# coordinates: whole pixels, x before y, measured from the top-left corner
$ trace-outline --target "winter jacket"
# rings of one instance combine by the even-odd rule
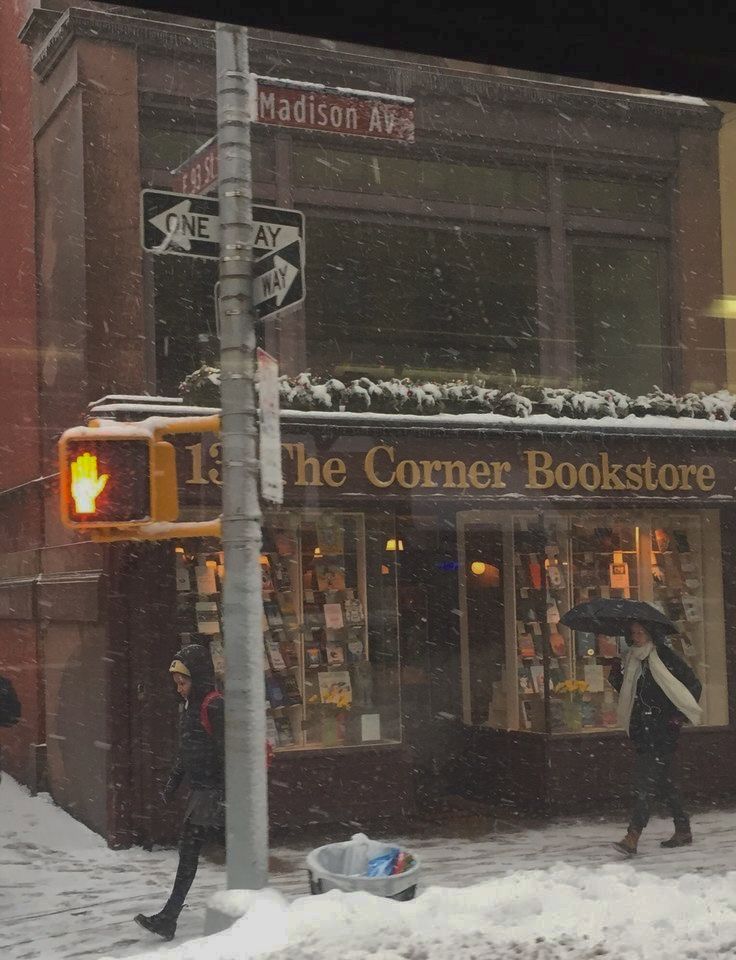
[[[629,736],[638,751],[675,750],[680,730],[686,718],[672,703],[655,681],[646,660],[642,662],[642,673],[638,681],[629,726]],[[692,670],[671,648],[657,643],[657,651],[663,663],[674,677],[682,682],[696,700],[700,699],[702,684]],[[609,681],[616,690],[620,690],[623,680],[623,673],[620,668],[610,673]]]
[[[164,799],[170,799],[184,780],[192,788],[213,788],[224,794],[224,702],[222,697],[216,698],[206,707],[212,733],[207,732],[200,720],[201,705],[206,695],[215,689],[214,674],[208,649],[198,645],[188,645],[176,654],[176,659],[185,664],[191,675],[192,685],[189,700],[180,708],[178,753],[164,791]]]

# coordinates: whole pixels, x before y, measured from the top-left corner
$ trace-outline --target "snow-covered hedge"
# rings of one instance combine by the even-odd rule
[[[690,393],[680,396],[666,393],[658,388],[646,395],[631,397],[614,390],[580,391],[564,388],[521,386],[513,390],[491,388],[465,381],[441,383],[408,381],[404,379],[374,380],[364,377],[346,383],[334,378],[325,380],[303,372],[295,377],[281,376],[280,381],[280,398],[283,409],[307,411],[339,411],[431,415],[441,413],[486,413],[522,418],[545,413],[552,417],[585,420],[616,417],[655,415],[684,418],[725,421],[736,418],[736,396],[724,390],[713,394]],[[219,402],[220,370],[204,365],[181,382],[180,392],[190,402],[216,406]]]

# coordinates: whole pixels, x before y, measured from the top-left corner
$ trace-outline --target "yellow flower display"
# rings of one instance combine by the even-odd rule
[[[569,694],[571,698],[580,696],[588,690],[588,685],[586,681],[582,680],[576,680],[568,679],[557,684],[553,691],[558,694]]]

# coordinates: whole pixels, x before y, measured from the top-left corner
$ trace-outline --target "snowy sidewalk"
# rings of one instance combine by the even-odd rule
[[[0,956],[5,960],[67,960],[105,956],[121,958],[152,950],[167,952],[170,946],[153,940],[131,921],[135,913],[158,910],[168,893],[176,867],[176,851],[110,851],[101,839],[59,809],[45,796],[33,798],[5,774],[0,787]],[[653,819],[641,845],[642,855],[630,868],[620,862],[608,845],[621,834],[621,826],[608,823],[563,823],[532,830],[501,832],[483,839],[411,839],[406,844],[418,852],[424,866],[422,890],[430,886],[461,887],[507,876],[506,890],[520,884],[519,871],[528,872],[529,892],[574,876],[593,891],[619,886],[630,890],[633,882],[652,885],[646,874],[673,879],[689,873],[713,878],[713,891],[732,890],[736,907],[736,876],[724,879],[723,875],[736,869],[736,813],[715,811],[696,816],[694,823],[696,842],[692,847],[673,851],[660,850],[659,840],[669,835],[671,824]],[[205,904],[210,895],[224,886],[224,869],[203,861],[179,928],[177,944],[201,935]],[[306,849],[274,849],[273,885],[290,899],[308,893],[303,862]],[[704,880],[691,876],[685,883],[702,890]],[[548,908],[559,899],[550,895]],[[346,839],[345,830],[334,839]]]

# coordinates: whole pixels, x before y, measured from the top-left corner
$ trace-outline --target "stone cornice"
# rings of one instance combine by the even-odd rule
[[[42,8],[34,8],[18,34],[18,39],[25,45],[33,47],[48,34],[61,15],[61,11],[50,10]]]
[[[287,46],[284,51],[295,79],[314,80],[319,72],[319,83],[345,85],[345,65],[350,67],[350,85],[370,89],[374,87],[416,98],[418,105],[431,99],[460,98],[487,104],[532,105],[580,116],[608,118],[617,123],[624,121],[719,129],[722,113],[716,106],[691,99],[595,89],[588,87],[542,80],[527,80],[515,77],[472,72],[430,63],[380,61],[375,57],[368,58],[360,53],[346,52],[327,59],[324,50]],[[256,62],[254,69],[264,74],[283,75],[283,68],[279,61],[277,41],[253,39],[251,56]]]
[[[477,73],[422,62],[385,60],[350,49],[340,50],[327,59],[325,50],[314,45],[299,46],[253,31],[251,35],[251,54],[255,71],[284,75],[283,61],[287,57],[295,79],[310,80],[318,76],[321,82],[344,81],[347,66],[352,77],[371,77],[383,87],[399,93],[409,93],[419,100],[440,97],[459,97],[506,104],[528,104],[590,116],[609,117],[620,123],[622,119],[718,129],[722,113],[714,106],[681,99],[602,91],[581,86]],[[20,33],[22,42],[35,47],[33,69],[39,78],[45,77],[75,38],[84,37],[91,40],[130,45],[157,52],[214,59],[215,47],[213,30],[173,23],[69,7],[61,16],[52,11],[35,10]]]
[[[215,45],[212,31],[163,22],[74,8],[69,8],[58,18],[36,50],[33,61],[33,70],[39,78],[43,79],[75,39],[84,38],[99,42],[122,44],[189,57],[194,56],[214,57]],[[30,27],[35,17],[34,12],[22,32],[21,39],[28,44],[38,38],[40,30]]]

